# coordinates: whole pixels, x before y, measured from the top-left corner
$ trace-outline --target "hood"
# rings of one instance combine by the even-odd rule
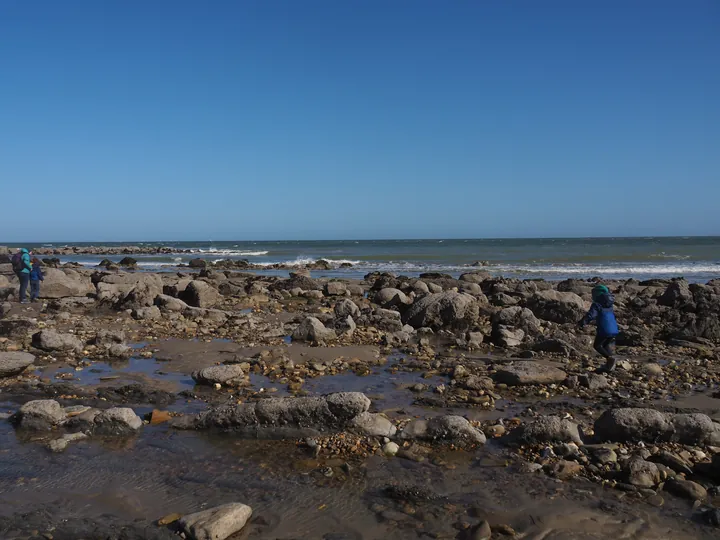
[[[610,292],[599,295],[594,301],[604,308],[611,308],[614,303],[614,297]]]
[[[29,253],[28,249],[24,248],[21,248],[20,251],[22,254],[27,254]]]

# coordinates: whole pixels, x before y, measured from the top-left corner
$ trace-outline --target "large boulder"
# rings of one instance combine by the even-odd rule
[[[605,411],[595,422],[594,430],[599,439],[607,441],[617,442],[640,441],[667,441],[671,439],[674,433],[674,427],[667,415],[654,409],[632,408],[622,408]]]
[[[404,306],[411,304],[412,300],[400,290],[395,288],[383,288],[374,295],[373,300],[375,303],[383,308],[388,308]]]
[[[53,299],[69,297],[82,297],[96,292],[90,277],[71,269],[64,269],[46,268],[43,270],[44,278],[40,288],[40,298]]]
[[[435,330],[446,328],[466,330],[476,324],[479,316],[479,304],[476,298],[468,294],[454,292],[453,291],[427,295],[416,300],[407,310],[403,316],[403,322],[415,328],[429,327]]]
[[[501,310],[494,313],[491,318],[492,326],[492,339],[495,344],[504,347],[515,347],[520,345],[526,337],[539,335],[541,331],[540,321],[535,316],[529,309],[518,306],[512,306]]]
[[[80,353],[83,349],[83,343],[75,336],[71,334],[63,334],[51,329],[43,329],[32,336],[32,343],[35,348],[49,352],[57,352]]]
[[[499,367],[494,375],[494,380],[498,383],[506,384],[510,386],[540,384],[544,384],[561,383],[568,377],[564,371],[556,367],[531,361],[519,361],[511,365],[507,365]]]
[[[181,295],[181,298],[190,306],[204,308],[209,308],[213,307],[221,300],[221,296],[217,289],[216,289],[205,281],[193,280],[186,288]]]
[[[683,279],[672,282],[660,297],[657,302],[659,305],[674,308],[681,308],[693,304],[694,300],[693,295],[690,289],[688,282]]]
[[[157,296],[163,293],[163,284],[162,279],[158,274],[130,273],[99,275],[96,285],[98,301],[112,304],[118,309],[135,309],[152,306]]]
[[[672,414],[659,412],[653,409],[639,408],[622,408],[607,411],[596,420],[594,428],[596,434],[600,439],[615,442],[640,441],[650,442],[665,441],[672,441],[690,445],[707,444],[715,446],[720,444],[720,425],[704,414],[699,413],[687,414]]]
[[[292,438],[348,429],[352,425],[355,418],[369,410],[370,401],[364,394],[355,392],[344,392],[315,397],[281,398],[272,398],[230,406],[218,407],[193,417],[189,417],[171,423],[176,427],[198,429],[215,429],[235,432],[243,436],[258,438]]]
[[[338,281],[330,281],[325,285],[324,290],[324,294],[327,296],[345,296],[347,293],[347,287],[346,283]]]
[[[532,422],[524,425],[511,433],[510,440],[520,444],[568,443],[583,444],[579,432],[578,425],[566,419],[562,419],[556,416],[547,416],[538,418]]]
[[[0,378],[14,376],[19,374],[34,363],[35,359],[34,355],[24,352],[0,352]]]
[[[192,540],[224,540],[241,530],[246,524],[252,515],[252,508],[242,503],[230,503],[185,516],[179,522],[180,526],[187,537]]]
[[[571,292],[561,292],[553,290],[546,290],[535,293],[527,302],[527,306],[538,318],[549,321],[561,324],[570,323],[579,321],[586,311],[587,306],[580,296]]]
[[[66,420],[66,415],[63,409],[57,401],[53,400],[35,400],[26,403],[15,413],[11,419],[14,424],[19,428],[29,430],[43,431],[51,429]]]
[[[334,330],[325,327],[321,321],[314,317],[307,317],[296,329],[292,335],[292,340],[312,342],[321,342],[333,341],[337,339],[337,336]]]
[[[179,299],[168,295],[162,294],[155,297],[155,304],[161,311],[170,312],[175,312],[182,313],[189,307],[187,303]]]
[[[270,288],[271,291],[282,290],[290,291],[294,289],[299,289],[303,291],[321,291],[322,287],[318,282],[310,277],[309,273],[295,272],[290,273],[289,279],[279,281],[273,284]]]

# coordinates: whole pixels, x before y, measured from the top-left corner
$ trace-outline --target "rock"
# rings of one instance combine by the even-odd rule
[[[551,339],[543,339],[534,343],[531,348],[532,351],[537,352],[542,352],[555,354],[559,354],[567,358],[573,355],[577,355],[578,351],[572,346],[562,339],[553,338]]]
[[[388,308],[408,305],[412,303],[412,302],[403,292],[398,289],[392,288],[385,288],[378,291],[373,298],[373,301],[380,306],[384,308]]]
[[[17,338],[24,338],[30,332],[34,330],[37,325],[36,321],[23,317],[13,317],[9,318],[0,319],[0,337]]]
[[[221,384],[225,384],[233,380],[241,380],[244,376],[244,372],[239,364],[235,364],[231,365],[220,365],[208,367],[194,372],[192,374],[192,378],[199,384],[213,385],[217,383]]]
[[[678,308],[693,304],[694,300],[693,295],[690,289],[688,282],[683,279],[671,283],[662,295],[657,301],[658,305],[674,308]]]
[[[474,331],[472,332],[468,332],[466,338],[468,347],[476,349],[480,347],[484,340],[484,336],[482,332]]]
[[[361,315],[361,312],[358,306],[351,300],[347,299],[344,299],[335,304],[334,309],[335,316],[338,318],[345,318],[349,316],[353,317],[355,319],[359,319]]]
[[[581,385],[590,390],[595,391],[601,390],[609,388],[610,384],[606,376],[601,374],[593,373],[579,375],[578,379]]]
[[[391,441],[387,443],[382,447],[383,453],[383,454],[389,457],[393,457],[393,456],[397,455],[398,452],[400,448],[399,445],[394,442]]]
[[[347,293],[347,287],[345,283],[338,281],[331,281],[326,284],[324,288],[324,292],[326,296],[345,296]]]
[[[427,423],[427,438],[437,440],[450,441],[460,443],[485,444],[486,440],[485,434],[480,430],[472,426],[464,417],[454,415],[432,417]]]
[[[595,460],[597,462],[601,464],[612,464],[617,463],[618,457],[615,451],[611,448],[601,446],[592,449],[591,452],[592,456]]]
[[[125,335],[123,331],[112,331],[103,329],[98,331],[92,343],[98,346],[109,346],[113,344],[119,344],[124,343],[125,339]]]
[[[314,317],[307,317],[296,329],[291,336],[293,340],[313,342],[325,342],[337,340],[337,336],[334,330],[326,328],[321,321]]]
[[[416,419],[406,424],[400,434],[401,439],[424,439],[428,437],[428,421],[423,419]]]
[[[93,294],[96,292],[92,282],[90,278],[76,271],[68,269],[63,270],[52,268],[43,268],[44,279],[40,288],[40,297],[46,299],[56,299],[68,297],[82,297]]]
[[[83,344],[76,336],[69,334],[62,334],[50,329],[44,329],[32,336],[32,343],[35,348],[50,352],[61,352],[80,353],[83,349]]]
[[[648,460],[668,467],[677,473],[681,473],[689,476],[693,474],[690,463],[676,455],[667,451],[662,451],[651,456]]]
[[[569,292],[561,292],[553,290],[546,290],[535,293],[527,302],[527,306],[537,318],[561,324],[571,323],[579,321],[586,311],[586,307],[584,301],[577,294]]]
[[[158,306],[161,311],[170,312],[184,312],[188,308],[188,304],[178,298],[163,294],[156,296],[155,305]]]
[[[560,460],[545,467],[548,473],[548,474],[561,480],[568,480],[578,475],[583,471],[583,467],[580,463],[573,461]]]
[[[122,436],[134,433],[142,427],[142,420],[129,408],[114,407],[100,412],[94,419],[94,424],[93,433],[100,435],[111,435]]]
[[[506,384],[511,386],[535,384],[550,384],[563,382],[567,376],[565,372],[555,367],[531,361],[520,361],[510,365],[500,367],[494,375],[494,380],[498,383]]]
[[[186,535],[193,540],[224,540],[242,529],[246,524],[252,515],[252,510],[249,506],[239,503],[230,503],[224,505],[185,516],[180,520],[179,524]]]
[[[356,431],[364,435],[375,437],[392,437],[396,434],[397,430],[396,426],[387,418],[380,414],[365,412],[355,417],[351,423],[351,427]]]
[[[639,488],[652,488],[661,482],[661,478],[660,471],[654,463],[646,461],[639,457],[633,457],[626,462],[623,468],[628,483]]]
[[[427,295],[415,301],[407,310],[403,317],[403,322],[417,329],[427,327],[436,331],[444,328],[465,330],[475,325],[479,316],[479,304],[477,299],[470,295],[453,291]]]
[[[0,378],[18,375],[24,371],[25,369],[33,364],[35,360],[35,356],[29,353],[23,352],[0,352]]]
[[[715,446],[720,445],[720,424],[713,422],[709,416],[699,413],[691,414],[679,414],[671,415],[670,421],[671,421],[675,431],[673,439],[681,443],[690,445],[705,444]]]
[[[494,383],[492,379],[488,377],[479,376],[475,375],[469,375],[462,383],[462,387],[471,390],[479,391],[482,390],[494,390]]]
[[[118,343],[111,345],[108,349],[108,356],[112,358],[128,358],[132,356],[133,350],[132,348],[124,344],[119,344]]]
[[[492,536],[492,529],[487,521],[483,521],[473,529],[470,536],[470,540],[490,540]]]
[[[127,267],[133,267],[137,266],[138,261],[132,257],[128,257],[126,256],[119,261],[118,266]]]
[[[513,306],[501,310],[493,314],[491,318],[491,322],[494,328],[498,326],[514,327],[522,329],[526,333],[530,335],[538,335],[541,331],[540,321],[536,318],[532,311],[526,308],[518,306]]]
[[[644,364],[643,369],[644,373],[651,378],[655,378],[662,377],[664,373],[663,374],[663,369],[658,363],[650,363]]]
[[[201,258],[193,258],[195,259],[191,259],[188,263],[189,268],[201,268],[199,269],[205,268],[208,266],[208,262],[205,260]]]
[[[222,297],[216,289],[204,281],[194,280],[188,285],[181,295],[181,299],[185,301],[190,306],[202,308],[212,308],[220,301]]]
[[[496,345],[507,348],[517,347],[521,345],[525,337],[525,331],[519,328],[508,327],[500,325],[493,328],[493,340]]]
[[[156,425],[164,423],[170,421],[171,417],[168,411],[162,411],[154,408],[150,416],[150,425]]]
[[[701,501],[705,501],[708,495],[707,490],[702,486],[692,481],[674,478],[670,478],[665,482],[664,489],[669,492],[677,496],[685,498],[693,501],[697,500]]]
[[[157,306],[154,305],[149,307],[136,308],[132,310],[132,317],[137,320],[157,320],[161,318],[162,314],[160,310]]]
[[[547,416],[537,418],[533,422],[523,425],[511,433],[510,437],[510,441],[520,444],[566,443],[575,443],[579,445],[583,444],[579,432],[578,425],[566,419],[562,419],[556,416]]]
[[[672,439],[675,429],[672,423],[666,415],[653,409],[631,408],[623,408],[605,411],[596,421],[594,425],[594,432],[600,440],[616,442],[645,441],[667,441]]]
[[[65,434],[58,439],[51,440],[47,445],[48,449],[55,453],[60,453],[66,450],[69,444],[76,441],[84,439],[88,437],[85,433],[78,432],[78,433]]]
[[[17,427],[22,429],[42,431],[51,429],[66,420],[65,412],[58,402],[54,400],[36,400],[25,403],[11,419],[15,423]]]
[[[156,274],[142,274],[138,273],[112,276],[106,276],[98,285],[98,299],[100,299],[101,283],[106,285],[111,282],[115,282],[116,288],[110,288],[111,292],[109,300],[117,298],[114,303],[114,307],[119,310],[130,309],[136,309],[153,306],[157,296],[163,293],[163,283],[161,277]]]
[[[269,288],[272,290],[285,290],[290,291],[294,289],[299,289],[303,291],[321,291],[321,285],[310,277],[309,272],[298,272],[290,272],[290,278],[286,280],[282,280],[274,284]],[[322,291],[320,295],[322,298]]]
[[[355,392],[342,392],[319,397],[273,398],[231,406],[217,407],[194,417],[186,417],[181,421],[172,420],[171,425],[185,429],[190,428],[203,429],[216,428],[225,431],[233,431],[249,437],[262,438],[288,438],[304,436],[315,436],[321,432],[348,428],[354,418],[369,410],[370,401],[364,394]]]

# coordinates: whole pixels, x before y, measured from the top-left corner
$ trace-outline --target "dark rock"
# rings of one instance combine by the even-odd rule
[[[521,361],[513,364],[499,367],[493,377],[496,382],[507,384],[511,386],[534,384],[543,384],[560,383],[564,381],[567,376],[565,372],[555,367],[531,361]]]

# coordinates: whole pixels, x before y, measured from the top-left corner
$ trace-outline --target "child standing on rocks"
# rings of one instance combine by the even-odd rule
[[[613,355],[614,343],[619,331],[613,308],[614,298],[607,287],[603,285],[598,285],[592,289],[592,298],[593,302],[589,311],[579,323],[580,328],[594,321],[596,322],[597,330],[596,337],[594,343],[594,349],[606,359],[606,365],[603,370],[608,373],[614,371],[616,364],[616,360]]]
[[[44,280],[44,276],[42,271],[41,264],[40,260],[35,257],[32,260],[32,267],[30,271],[30,290],[31,302],[35,302],[39,298],[40,290],[40,282]]]

